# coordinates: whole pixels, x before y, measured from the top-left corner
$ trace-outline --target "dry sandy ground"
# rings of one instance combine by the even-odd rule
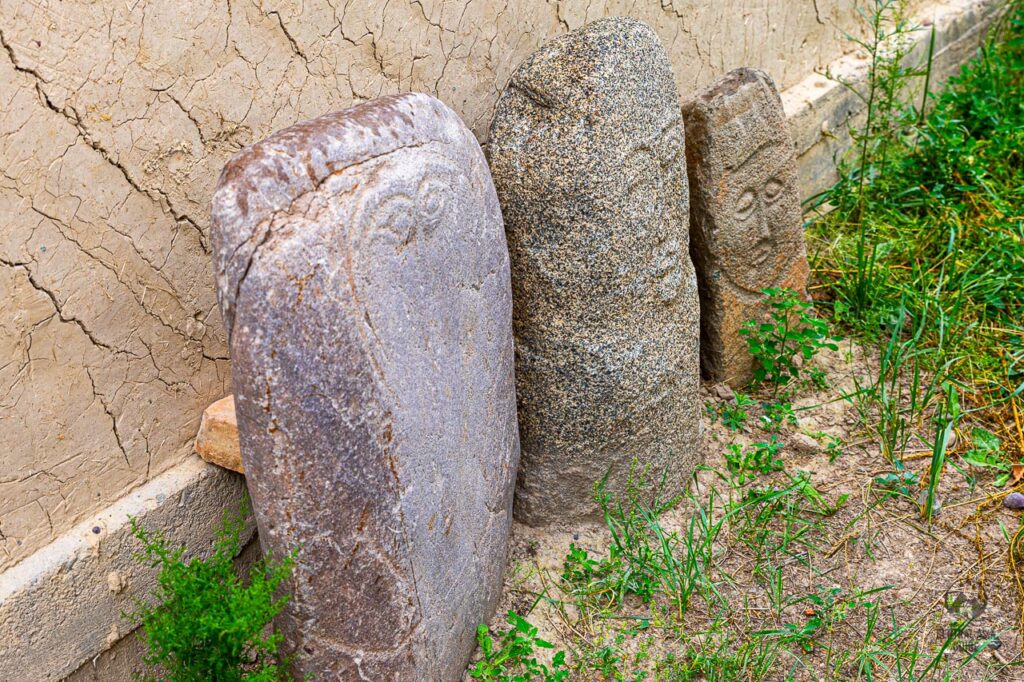
[[[767,525],[767,543],[745,543],[743,529],[731,523],[717,539],[711,577],[730,607],[719,619],[716,635],[707,634],[713,619],[706,603],[695,595],[680,627],[634,597],[612,610],[579,609],[561,578],[564,559],[572,542],[598,560],[608,555],[610,536],[604,525],[536,529],[515,525],[503,600],[491,625],[492,632],[506,631],[505,614],[510,609],[528,617],[544,638],[568,653],[569,661],[588,661],[568,677],[573,680],[700,680],[713,678],[669,673],[656,664],[668,655],[719,646],[726,631],[737,643],[757,632],[804,626],[825,609],[805,597],[834,593],[839,601],[878,587],[886,589],[861,598],[878,604],[879,617],[871,638],[863,605],[827,612],[846,615],[818,631],[806,647],[795,641],[781,644],[771,672],[762,679],[825,680],[870,679],[858,671],[856,655],[871,640],[875,651],[902,651],[899,657],[878,654],[872,673],[877,680],[1022,680],[1019,598],[1007,540],[1021,527],[1020,513],[1001,506],[1008,489],[995,489],[991,473],[975,470],[961,461],[973,423],[964,421],[937,491],[943,508],[929,525],[914,500],[923,485],[912,486],[910,497],[887,495],[874,481],[894,470],[849,400],[837,399],[878,369],[875,354],[843,341],[839,352],[824,352],[812,362],[828,375],[828,389],[803,388],[792,401],[799,424],[779,432],[785,471],[762,476],[741,491],[710,470],[698,473],[689,492],[705,508],[713,492],[737,500],[750,487],[786,487],[799,470],[809,473],[812,485],[830,505],[847,496],[834,515],[822,515],[799,503],[790,516],[789,532],[798,538],[782,551],[772,551],[785,527],[780,514]],[[744,432],[733,432],[705,413],[705,461],[710,468],[726,472],[724,453],[728,444],[769,440],[758,424],[761,408],[753,408]],[[905,467],[927,481],[931,445],[912,437],[904,459]],[[661,517],[663,528],[682,534],[696,505],[685,500]],[[957,622],[971,621],[935,665],[925,669]],[[782,574],[781,607],[772,608],[772,584],[763,568],[768,564]],[[726,387],[704,386],[703,397],[713,407],[732,400]],[[601,672],[594,656],[603,647],[611,647],[616,673]],[[843,453],[830,462],[827,436],[843,439]],[[919,652],[916,672],[908,671],[914,649]],[[929,439],[933,429],[927,421],[918,431]],[[977,477],[974,487],[956,467]],[[881,640],[903,626],[908,629],[885,641]],[[721,497],[713,515],[721,516]]]

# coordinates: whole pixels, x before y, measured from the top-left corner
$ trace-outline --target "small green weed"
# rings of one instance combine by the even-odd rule
[[[719,421],[732,431],[743,431],[749,417],[748,408],[755,406],[757,402],[742,392],[736,392],[732,403],[726,402],[720,405],[708,404],[707,409],[709,415],[713,421]]]
[[[148,651],[142,659],[154,672],[143,676],[144,680],[172,680],[176,682],[273,682],[293,679],[286,671],[288,663],[278,655],[283,637],[278,631],[267,632],[267,627],[288,601],[288,595],[279,595],[280,588],[291,572],[294,556],[289,556],[277,563],[269,556],[257,562],[249,572],[249,585],[244,585],[236,573],[233,561],[241,549],[241,538],[248,505],[244,504],[235,514],[226,514],[209,558],[185,560],[185,547],[172,548],[162,534],[147,530],[131,519],[133,534],[143,545],[140,561],[160,569],[154,605],[141,603],[131,618],[142,627]]]
[[[791,476],[791,480],[797,489],[810,505],[811,509],[822,516],[830,516],[836,513],[846,502],[849,498],[849,493],[841,493],[834,503],[829,503],[811,482],[811,477],[809,473],[800,470],[795,476]]]
[[[827,373],[819,367],[812,367],[807,370],[807,383],[814,388],[821,390],[829,388]]]
[[[1005,486],[1013,474],[1014,467],[1021,464],[1011,464],[1002,448],[1000,439],[992,432],[983,428],[977,427],[972,430],[972,441],[973,447],[962,456],[963,461],[973,467],[991,469],[997,474],[993,484],[997,487]]]
[[[783,463],[777,456],[782,447],[773,434],[769,442],[759,442],[745,448],[738,444],[729,444],[725,454],[728,470],[738,484],[742,486],[754,480],[760,474],[766,474],[783,469]]]
[[[826,449],[829,459],[829,463],[834,462],[844,453],[845,444],[841,438],[826,435],[827,442]]]
[[[755,360],[755,383],[770,383],[777,394],[779,389],[800,376],[800,365],[796,359],[810,360],[823,348],[838,350],[838,345],[829,336],[827,322],[811,315],[811,304],[803,300],[792,290],[770,288],[763,291],[772,310],[769,321],[759,323],[752,319],[743,324],[740,333],[746,340],[749,351]]]
[[[602,637],[584,650],[577,664],[577,670],[598,674],[597,679],[608,682],[640,682],[647,679],[647,671],[643,669],[651,657],[649,649],[651,638],[645,634],[650,627],[650,621],[641,619],[636,627],[630,626],[616,630],[607,637]],[[626,641],[636,639],[640,636],[634,651],[627,650]],[[629,668],[635,669],[631,675],[625,671]],[[588,674],[586,679],[595,679]]]
[[[538,629],[521,616],[510,610],[507,615],[507,622],[511,627],[499,635],[497,641],[492,637],[487,626],[481,623],[477,631],[477,640],[484,657],[468,670],[471,678],[487,682],[561,682],[568,678],[569,673],[565,660],[565,653],[561,651],[554,653],[550,666],[538,660],[538,650],[553,650],[553,645],[537,636]]]
[[[784,427],[798,427],[798,421],[795,415],[792,404],[788,402],[771,402],[762,404],[764,412],[760,420],[761,428],[770,433],[779,433]]]
[[[875,603],[865,598],[871,595],[889,589],[884,587],[844,596],[843,589],[836,587],[821,588],[816,592],[788,600],[786,606],[805,605],[806,620],[799,623],[788,622],[782,624],[781,628],[756,632],[757,636],[776,638],[782,643],[795,643],[806,653],[812,653],[819,645],[829,646],[827,640],[837,626],[843,622],[858,608],[873,608]]]
[[[900,471],[895,473],[891,473],[876,477],[873,482],[875,487],[891,493],[900,495],[905,497],[912,498],[912,489],[917,487],[920,482],[920,478],[918,474],[910,471]]]
[[[563,560],[563,567],[562,580],[571,585],[586,585],[591,583],[595,577],[604,572],[604,565],[600,561],[590,558],[588,552],[584,549],[577,547],[575,543],[571,543],[569,552]]]

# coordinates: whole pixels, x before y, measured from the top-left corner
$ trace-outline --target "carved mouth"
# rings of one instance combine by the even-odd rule
[[[772,248],[770,243],[766,240],[762,240],[754,248],[752,256],[752,264],[759,267],[765,264],[770,258],[772,254]]]

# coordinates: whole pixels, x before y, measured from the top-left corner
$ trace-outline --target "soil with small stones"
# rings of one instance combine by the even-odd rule
[[[1021,526],[1021,512],[1003,508],[1002,499],[1011,489],[995,489],[992,472],[974,469],[959,458],[969,447],[970,419],[962,421],[936,491],[942,508],[929,524],[916,501],[927,482],[934,428],[926,417],[918,424],[901,461],[920,480],[901,495],[889,494],[877,480],[896,470],[850,400],[842,399],[877,373],[876,353],[846,341],[838,351],[824,351],[810,363],[824,371],[828,388],[803,387],[792,400],[798,424],[785,426],[776,436],[784,445],[779,454],[785,468],[740,487],[730,484],[724,455],[728,445],[770,441],[771,435],[759,426],[762,407],[754,406],[743,430],[733,431],[711,414],[734,398],[725,386],[703,386],[705,470],[693,477],[690,496],[704,507],[715,496],[714,518],[720,518],[725,498],[738,502],[752,490],[784,489],[802,471],[835,513],[823,514],[802,503],[786,525],[781,514],[766,525],[768,542],[751,542],[750,525],[728,524],[715,543],[715,564],[709,576],[730,607],[712,614],[703,600],[694,596],[680,626],[636,598],[629,598],[613,612],[579,608],[561,580],[564,559],[573,543],[595,559],[607,557],[611,538],[603,524],[537,529],[515,524],[502,602],[490,625],[492,633],[507,631],[506,612],[514,610],[540,629],[537,635],[567,653],[573,680],[706,679],[674,676],[656,664],[670,656],[719,647],[726,632],[736,643],[763,633],[802,628],[826,610],[807,596],[831,594],[852,604],[807,640],[782,643],[766,680],[867,680],[857,655],[882,651],[871,671],[875,680],[1024,680],[1020,629],[1021,605],[1008,542]],[[663,529],[682,535],[695,505],[685,500],[661,516]],[[870,638],[863,600],[877,604],[879,616]],[[615,664],[602,671],[595,655],[605,646]],[[828,449],[831,437],[842,441],[841,455]],[[771,597],[779,572],[782,577],[781,597]],[[925,669],[948,639],[946,651],[930,669]],[[906,669],[916,650],[919,655],[913,675]],[[900,651],[901,672],[888,652]],[[754,394],[758,401],[771,401],[771,395]],[[541,650],[539,659],[550,660],[550,651]],[[949,638],[953,628],[963,627],[958,636]]]

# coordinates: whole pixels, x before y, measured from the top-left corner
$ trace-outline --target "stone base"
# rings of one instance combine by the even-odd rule
[[[191,457],[79,525],[0,576],[0,680],[60,680],[118,644],[133,628],[122,614],[134,610],[135,600],[148,598],[156,587],[156,571],[135,559],[141,547],[131,532],[131,517],[150,530],[162,532],[172,545],[185,545],[190,553],[207,553],[227,509],[236,508],[244,492],[244,477]],[[122,659],[134,658],[137,649],[131,647]],[[248,541],[254,533],[250,525],[242,541]],[[129,680],[119,674],[104,680]],[[132,666],[126,664],[117,668],[126,672]]]

